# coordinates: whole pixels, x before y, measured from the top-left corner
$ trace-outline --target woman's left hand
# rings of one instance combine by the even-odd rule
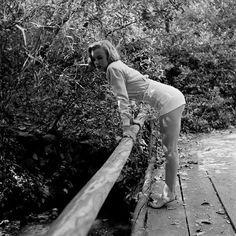
[[[128,126],[123,126],[123,137],[131,137],[134,141],[136,140],[136,136],[139,130],[139,125],[135,124],[134,125]]]

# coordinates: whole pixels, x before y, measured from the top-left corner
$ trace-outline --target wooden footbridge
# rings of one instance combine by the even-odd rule
[[[189,156],[186,162],[182,166],[179,172],[177,190],[178,200],[169,204],[165,207],[160,209],[154,209],[148,206],[148,200],[144,202],[143,207],[136,209],[139,213],[135,220],[133,227],[132,236],[198,236],[202,235],[211,236],[216,236],[220,235],[229,236],[236,236],[236,130],[232,130],[215,134],[211,134],[207,137],[203,138],[197,143],[195,143],[193,147],[189,147]],[[158,168],[152,170],[151,179],[151,188],[148,199],[154,193],[159,192],[160,194],[163,184],[163,173],[162,169]]]
[[[177,196],[177,200],[160,209],[153,209],[148,204],[150,197],[154,197],[156,192],[160,192],[164,183],[163,178],[163,169],[155,166],[155,158],[151,158],[150,163],[146,172],[145,181],[134,214],[132,222],[132,236],[198,236],[202,235],[213,236],[221,235],[232,236],[236,236],[236,175],[236,130],[229,134],[224,134],[221,139],[217,140],[218,145],[213,141],[204,140],[189,152],[189,161],[180,169],[178,177]],[[118,177],[129,156],[133,146],[133,139],[125,136],[121,141],[108,160],[103,166],[74,198],[67,206],[58,218],[52,224],[45,236],[86,236],[88,233],[100,209]],[[134,126],[133,131],[137,134],[139,130],[139,126]]]

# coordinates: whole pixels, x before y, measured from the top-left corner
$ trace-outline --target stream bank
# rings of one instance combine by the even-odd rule
[[[77,142],[70,140],[52,138],[49,143],[40,143],[42,140],[39,135],[20,133],[21,142],[14,142],[16,148],[14,153],[17,158],[12,158],[11,160],[1,157],[2,176],[4,179],[0,182],[4,183],[1,187],[5,188],[10,191],[1,191],[5,194],[6,200],[6,205],[2,200],[2,208],[6,210],[2,212],[0,223],[0,235],[7,235],[11,236],[20,235],[39,235],[46,230],[48,226],[60,213],[66,205],[79,191],[105,162],[112,152],[111,147],[98,150],[94,144],[84,140]],[[106,228],[115,235],[115,231],[130,232],[130,223],[131,213],[135,206],[136,202],[136,197],[142,184],[143,174],[148,162],[148,147],[145,142],[141,145],[137,142],[134,147],[131,155],[123,169],[118,180],[109,195],[93,226],[94,231],[99,231],[102,224],[102,230]],[[16,200],[15,188],[19,192],[18,197]],[[110,212],[116,212],[113,216]],[[32,139],[34,143],[29,143]],[[114,141],[114,146],[118,144]],[[21,154],[19,159],[19,153]]]

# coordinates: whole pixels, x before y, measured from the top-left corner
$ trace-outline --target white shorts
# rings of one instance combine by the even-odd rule
[[[183,94],[177,89],[169,85],[164,84],[150,79],[148,79],[149,85],[147,91],[145,92],[143,100],[153,108],[158,111],[158,112],[160,116],[166,114],[171,111],[181,106],[182,105],[186,104],[185,98]]]

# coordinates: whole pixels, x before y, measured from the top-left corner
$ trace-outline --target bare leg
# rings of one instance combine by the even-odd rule
[[[184,108],[184,104],[176,109],[160,117],[160,133],[161,131],[163,149],[166,159],[165,180],[170,192],[168,192],[168,194],[172,193],[175,194],[176,179],[177,173],[179,166],[178,147],[177,146],[179,135],[181,127],[181,121],[182,113]]]
[[[160,129],[162,141],[163,149],[165,156],[166,160],[165,173],[165,185],[163,189],[162,195],[162,199],[158,202],[152,207],[160,208],[168,202],[173,201],[175,197],[176,177],[179,166],[179,161],[177,144],[181,127],[181,121],[182,113],[184,109],[184,104],[176,109],[160,117]]]

